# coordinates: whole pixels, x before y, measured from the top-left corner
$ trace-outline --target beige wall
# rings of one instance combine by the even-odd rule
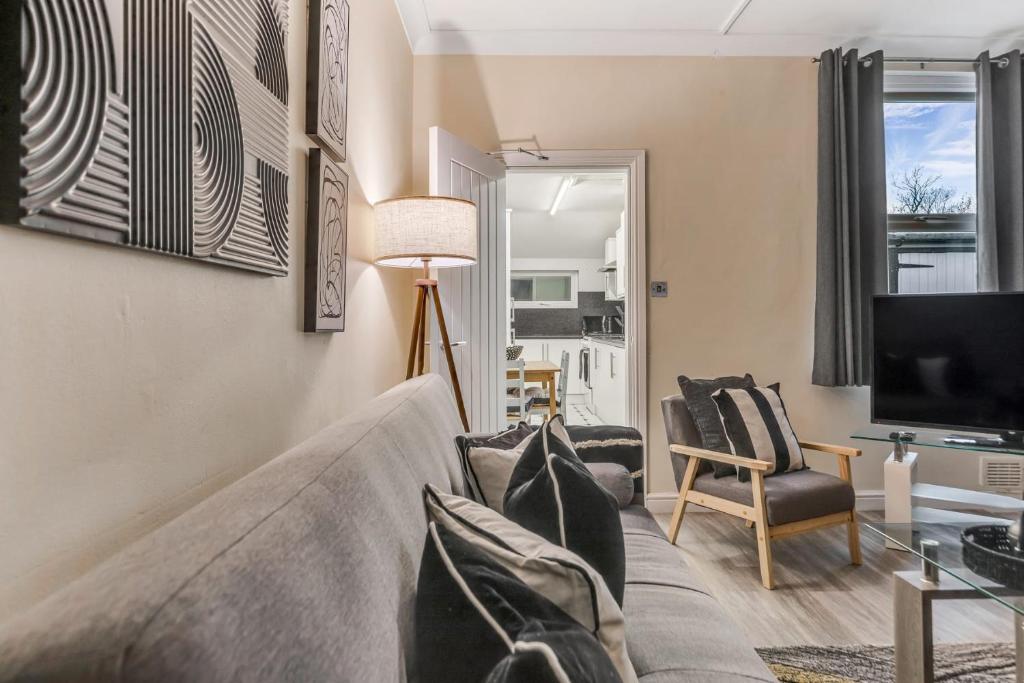
[[[547,149],[642,148],[648,150],[648,277],[669,282],[670,297],[648,301],[649,432],[652,492],[674,491],[659,403],[660,397],[679,391],[675,379],[679,373],[702,377],[751,371],[760,382],[779,381],[797,432],[806,438],[849,444],[848,434],[868,422],[868,395],[865,389],[826,389],[811,386],[816,196],[816,69],[809,59],[757,58],[415,57],[414,163],[417,188],[425,189],[427,127],[438,124],[484,150],[537,143]],[[974,458],[938,453],[922,463],[922,475],[940,483],[973,484],[978,477]],[[882,446],[865,446],[867,456],[855,466],[855,481],[862,491],[881,488]],[[835,470],[832,460],[811,454],[812,467]]]
[[[353,0],[352,12],[349,162],[343,166],[350,176],[348,304],[347,331],[339,335],[303,335],[302,310],[306,140],[303,127],[306,2],[291,2],[290,66],[291,112],[291,275],[286,278],[272,278],[0,226],[0,549],[0,619],[33,602],[119,548],[403,379],[404,338],[411,319],[411,275],[371,267],[371,202],[410,190],[412,58],[394,2]]]

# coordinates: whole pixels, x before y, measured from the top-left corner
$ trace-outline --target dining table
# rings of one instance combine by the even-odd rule
[[[548,403],[549,418],[554,418],[558,409],[556,397],[556,383],[557,373],[561,370],[560,366],[550,361],[534,361],[526,360],[524,371],[524,382],[529,383],[539,383],[545,386],[549,398]],[[508,369],[507,374],[507,379],[517,379],[518,369]]]

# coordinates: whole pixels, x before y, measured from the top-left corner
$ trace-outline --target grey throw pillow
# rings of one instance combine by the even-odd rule
[[[684,375],[678,376],[678,382],[688,410],[701,436],[703,449],[728,454],[732,453],[726,431],[721,419],[717,405],[711,396],[716,392],[723,389],[748,389],[756,386],[753,378],[749,373],[742,377],[729,376],[712,379],[692,379]],[[731,465],[712,462],[715,478],[736,475],[736,469]]]
[[[585,467],[592,473],[597,481],[617,499],[619,509],[624,509],[632,502],[634,495],[634,481],[628,469],[617,463],[595,462],[593,463],[584,463]]]

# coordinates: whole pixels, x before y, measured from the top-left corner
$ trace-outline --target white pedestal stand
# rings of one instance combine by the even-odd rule
[[[913,520],[912,494],[917,474],[917,452],[907,452],[902,459],[898,459],[896,452],[892,452],[884,463],[884,486],[885,520],[886,524],[907,524],[904,541],[909,545],[911,541],[911,524]],[[888,548],[902,550],[906,549],[887,537],[884,545]]]

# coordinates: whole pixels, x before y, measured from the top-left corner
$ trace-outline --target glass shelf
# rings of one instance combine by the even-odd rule
[[[924,522],[916,521],[910,524],[898,524],[862,519],[862,523],[870,531],[880,535],[921,559],[934,565],[940,570],[940,581],[949,581],[949,576],[976,592],[978,597],[987,599],[1024,616],[1024,606],[1019,597],[1023,593],[1009,589],[974,573],[966,567],[963,561],[963,544],[960,533],[974,524],[957,524]],[[938,555],[933,559],[923,557],[920,542],[925,539],[939,541]]]
[[[916,438],[906,443],[910,446],[918,446],[980,452],[987,452],[1019,456],[1024,456],[1024,444],[991,446],[968,443],[950,443],[944,440],[955,434],[950,432],[908,428],[891,425],[870,425],[859,430],[850,437],[854,439],[893,443],[894,439],[890,436],[893,432],[902,431],[909,431],[914,433]],[[959,436],[979,438],[995,438],[991,435],[985,436],[962,433],[955,433]]]

